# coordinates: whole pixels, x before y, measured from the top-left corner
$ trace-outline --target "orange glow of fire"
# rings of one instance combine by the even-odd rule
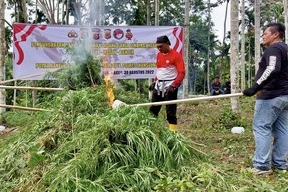
[[[108,99],[109,104],[110,104],[111,107],[113,103],[115,99],[115,98],[113,90],[113,87],[111,81],[112,74],[109,73],[109,74],[104,77],[105,84],[106,90],[106,95]]]

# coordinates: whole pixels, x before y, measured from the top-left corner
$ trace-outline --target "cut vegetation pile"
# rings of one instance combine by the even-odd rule
[[[19,130],[1,143],[0,156],[0,177],[1,189],[5,191],[128,191],[160,191],[167,188],[182,190],[191,188],[193,182],[187,178],[194,177],[197,182],[197,170],[192,165],[200,164],[201,154],[181,134],[169,131],[164,119],[154,119],[145,108],[136,108],[124,107],[113,111],[105,98],[105,90],[101,85],[95,89],[88,88],[77,91],[69,91],[65,94],[56,96],[54,100],[50,100],[46,106],[50,106],[51,112],[40,112],[34,115],[22,112],[11,112],[7,116],[7,121],[13,122],[13,118],[26,118],[26,127]],[[119,93],[118,98],[129,104],[127,93],[123,94]],[[144,101],[135,94],[133,101]],[[24,122],[19,122],[23,127]],[[200,182],[204,184],[205,180]]]
[[[18,130],[0,140],[0,175],[1,191],[87,191],[91,192],[112,191],[153,191],[170,192],[211,191],[264,192],[288,191],[287,184],[288,178],[286,174],[277,173],[267,176],[254,176],[244,169],[250,166],[254,148],[252,129],[250,128],[253,109],[253,100],[246,98],[240,99],[243,106],[242,117],[233,115],[226,100],[220,101],[216,104],[208,102],[180,105],[178,111],[180,115],[179,124],[181,128],[179,132],[168,131],[164,111],[157,120],[151,116],[147,108],[137,108],[125,107],[114,110],[108,105],[104,87],[98,85],[95,89],[87,88],[55,95],[50,98],[45,108],[53,110],[49,112],[28,113],[21,111],[9,111],[1,119]],[[147,102],[134,92],[125,92],[116,89],[116,98],[128,104]],[[232,125],[242,126],[246,128],[245,133],[238,135],[232,134],[230,130]]]
[[[254,144],[251,123],[253,113],[252,98],[242,98],[242,113],[236,115],[230,111],[229,100],[184,104],[178,106],[180,132],[172,132],[168,130],[164,112],[160,113],[160,117],[156,119],[149,113],[147,108],[124,107],[113,110],[109,105],[106,96],[106,89],[100,76],[100,62],[94,59],[83,47],[72,49],[76,65],[63,69],[61,73],[51,75],[57,77],[59,86],[75,90],[64,91],[56,94],[43,94],[39,99],[42,107],[52,111],[32,113],[20,111],[10,111],[1,116],[2,122],[17,130],[13,133],[0,139],[0,191],[34,192],[53,191],[118,192],[145,192],[152,191],[171,192],[210,191],[214,192],[231,191],[244,192],[249,191],[287,191],[288,176],[279,174],[258,178],[244,170],[251,165]],[[137,92],[127,90],[135,90],[131,83],[136,81],[119,81],[125,91],[119,88],[114,91],[116,98],[128,104],[149,102],[145,99],[141,98]],[[245,126],[245,133],[238,135],[231,134],[230,129],[234,126]],[[112,85],[107,84],[107,89],[112,90]]]

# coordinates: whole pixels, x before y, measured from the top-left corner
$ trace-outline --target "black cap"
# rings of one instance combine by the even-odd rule
[[[156,43],[167,43],[168,45],[172,45],[171,44],[168,37],[166,35],[164,36],[157,37],[157,39]]]

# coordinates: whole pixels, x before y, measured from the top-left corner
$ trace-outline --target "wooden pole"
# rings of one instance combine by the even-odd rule
[[[28,107],[28,91],[27,90],[29,89],[25,89],[25,93],[26,99],[25,98],[26,107]],[[28,81],[26,79],[25,83],[26,81],[26,87],[28,87]]]
[[[189,53],[189,44],[190,44],[189,40],[189,36],[190,20],[190,13],[189,15],[190,9],[190,0],[185,0],[185,16],[184,39],[184,54],[185,68],[186,72],[185,77],[183,83],[183,98],[187,98],[188,97],[189,89]]]
[[[33,75],[25,76],[21,77],[8,80],[4,81],[0,81],[0,84],[3,84],[11,82],[18,80],[22,80],[33,77],[42,75],[46,73],[48,72],[45,72],[45,73],[31,74]]]
[[[126,105],[128,106],[132,106],[136,107],[143,106],[152,106],[162,105],[173,104],[189,102],[196,101],[212,100],[216,99],[227,98],[243,96],[243,94],[241,93],[231,93],[233,94],[228,94],[213,96],[207,96],[191,98],[175,100],[165,101],[160,102],[156,102],[144,103],[136,104]]]
[[[38,108],[23,107],[21,106],[7,105],[0,104],[0,108],[4,108],[17,109],[25,110],[30,111],[46,111],[46,112],[50,111],[50,110]]]
[[[5,80],[6,73],[5,72],[5,55],[7,52],[8,51],[6,47],[5,38],[5,24],[3,19],[5,16],[5,11],[6,5],[5,7],[5,2],[4,0],[0,0],[0,37],[0,81]],[[6,95],[5,90],[0,90],[0,103],[2,104],[6,104]],[[5,109],[0,109],[0,113],[6,112],[5,111]]]
[[[26,86],[28,87],[24,86],[8,86],[0,85],[0,89],[11,89],[26,90],[34,90],[49,91],[62,91],[66,89],[63,88],[55,88],[39,87],[32,87]]]
[[[37,95],[37,91],[36,93],[37,90],[33,89],[32,92],[32,106],[34,109],[35,105],[37,98],[36,99]],[[31,80],[33,81],[31,82],[33,87],[35,87],[36,84],[35,80]]]
[[[11,82],[18,80],[23,80],[33,77],[44,75],[50,72],[45,71],[47,72],[43,72],[29,75],[20,77],[18,78],[16,78],[4,81],[0,81],[0,84],[3,84]],[[53,71],[51,71],[51,73],[59,71],[64,68],[59,68]]]
[[[17,89],[14,89],[13,92],[13,105],[16,105],[17,93]],[[17,80],[15,80],[14,83],[14,87],[18,86],[17,85]]]

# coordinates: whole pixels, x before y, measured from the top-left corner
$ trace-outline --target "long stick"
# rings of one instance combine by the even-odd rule
[[[211,100],[225,98],[236,97],[243,96],[243,94],[241,93],[231,93],[233,94],[228,94],[213,96],[207,96],[192,98],[183,99],[167,101],[157,102],[144,103],[128,105],[129,106],[137,106],[135,107],[142,106],[154,106],[161,105],[174,104],[187,102],[196,101]]]
[[[8,105],[0,104],[0,107],[5,108],[18,109],[32,111],[50,111],[46,109],[36,108],[25,107],[19,106]]]
[[[20,80],[29,78],[39,76],[44,74],[48,72],[43,73],[42,71],[42,73],[34,74],[26,76],[21,77],[8,80],[2,81],[0,81],[0,84],[3,84],[15,81],[16,80]]]
[[[36,73],[38,74],[33,74],[25,76],[24,76],[17,78],[7,80],[3,81],[0,81],[0,84],[3,84],[11,82],[18,80],[22,80],[33,77],[44,75],[50,72],[44,71],[46,72]],[[60,68],[59,68],[53,71],[49,71],[52,72],[56,72],[64,68],[62,67]]]
[[[39,87],[32,87],[16,86],[6,86],[0,85],[0,89],[10,89],[25,90],[35,90],[50,91],[62,91],[66,89],[63,88],[55,88]]]

